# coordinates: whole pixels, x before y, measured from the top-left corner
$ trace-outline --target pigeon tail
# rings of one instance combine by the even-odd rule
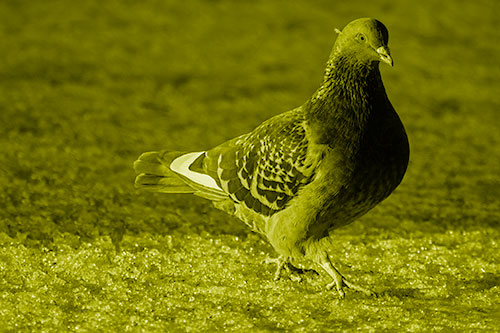
[[[194,166],[198,164],[205,156],[205,152],[194,152],[163,151],[159,152],[147,152],[142,154],[134,163],[134,169],[137,174],[135,181],[135,187],[153,192],[170,193],[180,193],[193,194],[215,201],[227,199],[227,195],[218,185],[213,178],[199,170],[192,170]]]
[[[169,193],[195,193],[194,189],[188,185],[168,167],[169,164],[165,165],[161,162],[159,152],[145,152],[134,163],[134,169],[137,174],[135,181],[135,187],[142,189],[156,192]],[[170,152],[168,158],[173,160],[183,154],[183,152]]]

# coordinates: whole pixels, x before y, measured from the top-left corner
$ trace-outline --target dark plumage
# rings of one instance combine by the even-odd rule
[[[334,280],[328,287],[335,286],[340,295],[344,297],[344,286],[370,294],[371,292],[347,281],[332,264],[324,247],[331,230],[348,224],[371,209],[390,194],[400,183],[406,170],[409,156],[408,140],[403,125],[387,97],[379,71],[379,61],[392,65],[393,61],[388,50],[388,31],[382,23],[374,19],[363,18],[351,22],[340,32],[328,61],[322,85],[302,106],[269,119],[250,133],[239,136],[205,152],[189,153],[165,151],[145,153],[133,164],[137,174],[136,187],[167,193],[192,193],[213,201],[214,206],[241,219],[255,231],[264,235],[280,255],[277,278],[281,269],[293,258],[307,259],[321,266]]]

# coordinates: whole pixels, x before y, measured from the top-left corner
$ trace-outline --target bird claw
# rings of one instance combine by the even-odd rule
[[[281,271],[288,268],[286,266],[288,259],[281,256],[277,258],[266,258],[264,261],[265,264],[276,264],[277,266],[277,268],[274,275],[274,281],[278,281],[280,278]]]
[[[331,290],[335,288],[339,294],[339,298],[344,298],[346,288],[362,293],[368,296],[378,296],[375,292],[355,284],[347,280],[331,263],[327,256],[327,260],[321,264],[321,265],[333,279],[333,281],[325,286],[327,290]],[[281,256],[277,258],[266,258],[263,263],[270,264],[276,264],[277,268],[274,275],[274,281],[278,281],[281,276],[281,271],[284,270],[288,273],[290,280],[297,282],[303,281],[301,277],[293,273],[301,274],[305,273],[304,269],[297,268],[290,263],[290,258]],[[314,270],[313,272],[317,274]],[[312,270],[305,270],[310,271]]]
[[[281,271],[284,270],[288,273],[289,278],[293,281],[298,282],[302,281],[302,278],[291,273],[296,272],[301,273],[302,271],[301,269],[297,268],[294,266],[289,262],[289,258],[286,258],[282,256],[281,256],[277,258],[267,258],[263,261],[267,264],[276,264],[277,266],[276,273],[275,271],[274,277],[274,281],[278,281],[280,279],[281,275]]]
[[[335,280],[325,286],[327,290],[332,290],[335,286],[335,288],[339,294],[340,299],[345,297],[345,293],[344,288],[347,288],[364,294],[367,296],[373,296],[377,297],[376,293],[370,290],[350,282],[343,277],[342,278],[340,282],[336,281]]]
[[[325,259],[321,264],[321,265],[334,280],[326,286],[327,290],[331,290],[335,287],[338,293],[340,298],[344,298],[345,294],[344,287],[364,294],[367,296],[378,296],[375,292],[365,288],[357,285],[347,280],[332,264],[327,255]]]

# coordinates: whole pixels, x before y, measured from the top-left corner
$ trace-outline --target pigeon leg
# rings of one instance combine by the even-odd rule
[[[265,259],[265,263],[267,264],[271,264],[272,263],[277,265],[277,268],[274,276],[274,280],[276,281],[280,279],[281,271],[284,270],[289,274],[289,278],[294,281],[299,281],[303,280],[299,277],[292,274],[292,271],[299,273],[303,273],[303,270],[300,269],[293,266],[290,262],[289,257],[280,256],[277,258],[272,258]]]
[[[278,258],[269,258],[265,259],[265,263],[268,264],[276,264],[277,266],[276,272],[275,272],[274,276],[274,280],[276,281],[280,279],[280,274],[283,269],[289,270],[288,269],[288,258],[287,258],[283,256],[279,256]]]
[[[335,286],[339,294],[340,298],[344,298],[345,294],[344,287],[363,293],[368,296],[376,296],[376,293],[372,292],[372,291],[362,287],[350,282],[334,267],[329,258],[327,253],[324,258],[320,263],[321,267],[333,278],[333,281],[327,285],[327,289],[330,290]]]

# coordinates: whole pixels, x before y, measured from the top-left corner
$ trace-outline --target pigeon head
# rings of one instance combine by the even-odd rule
[[[343,56],[347,56],[363,63],[383,62],[393,66],[393,61],[388,46],[388,30],[380,21],[370,18],[360,18],[349,23],[341,32],[337,31],[339,35],[335,43],[332,56],[336,57]]]

